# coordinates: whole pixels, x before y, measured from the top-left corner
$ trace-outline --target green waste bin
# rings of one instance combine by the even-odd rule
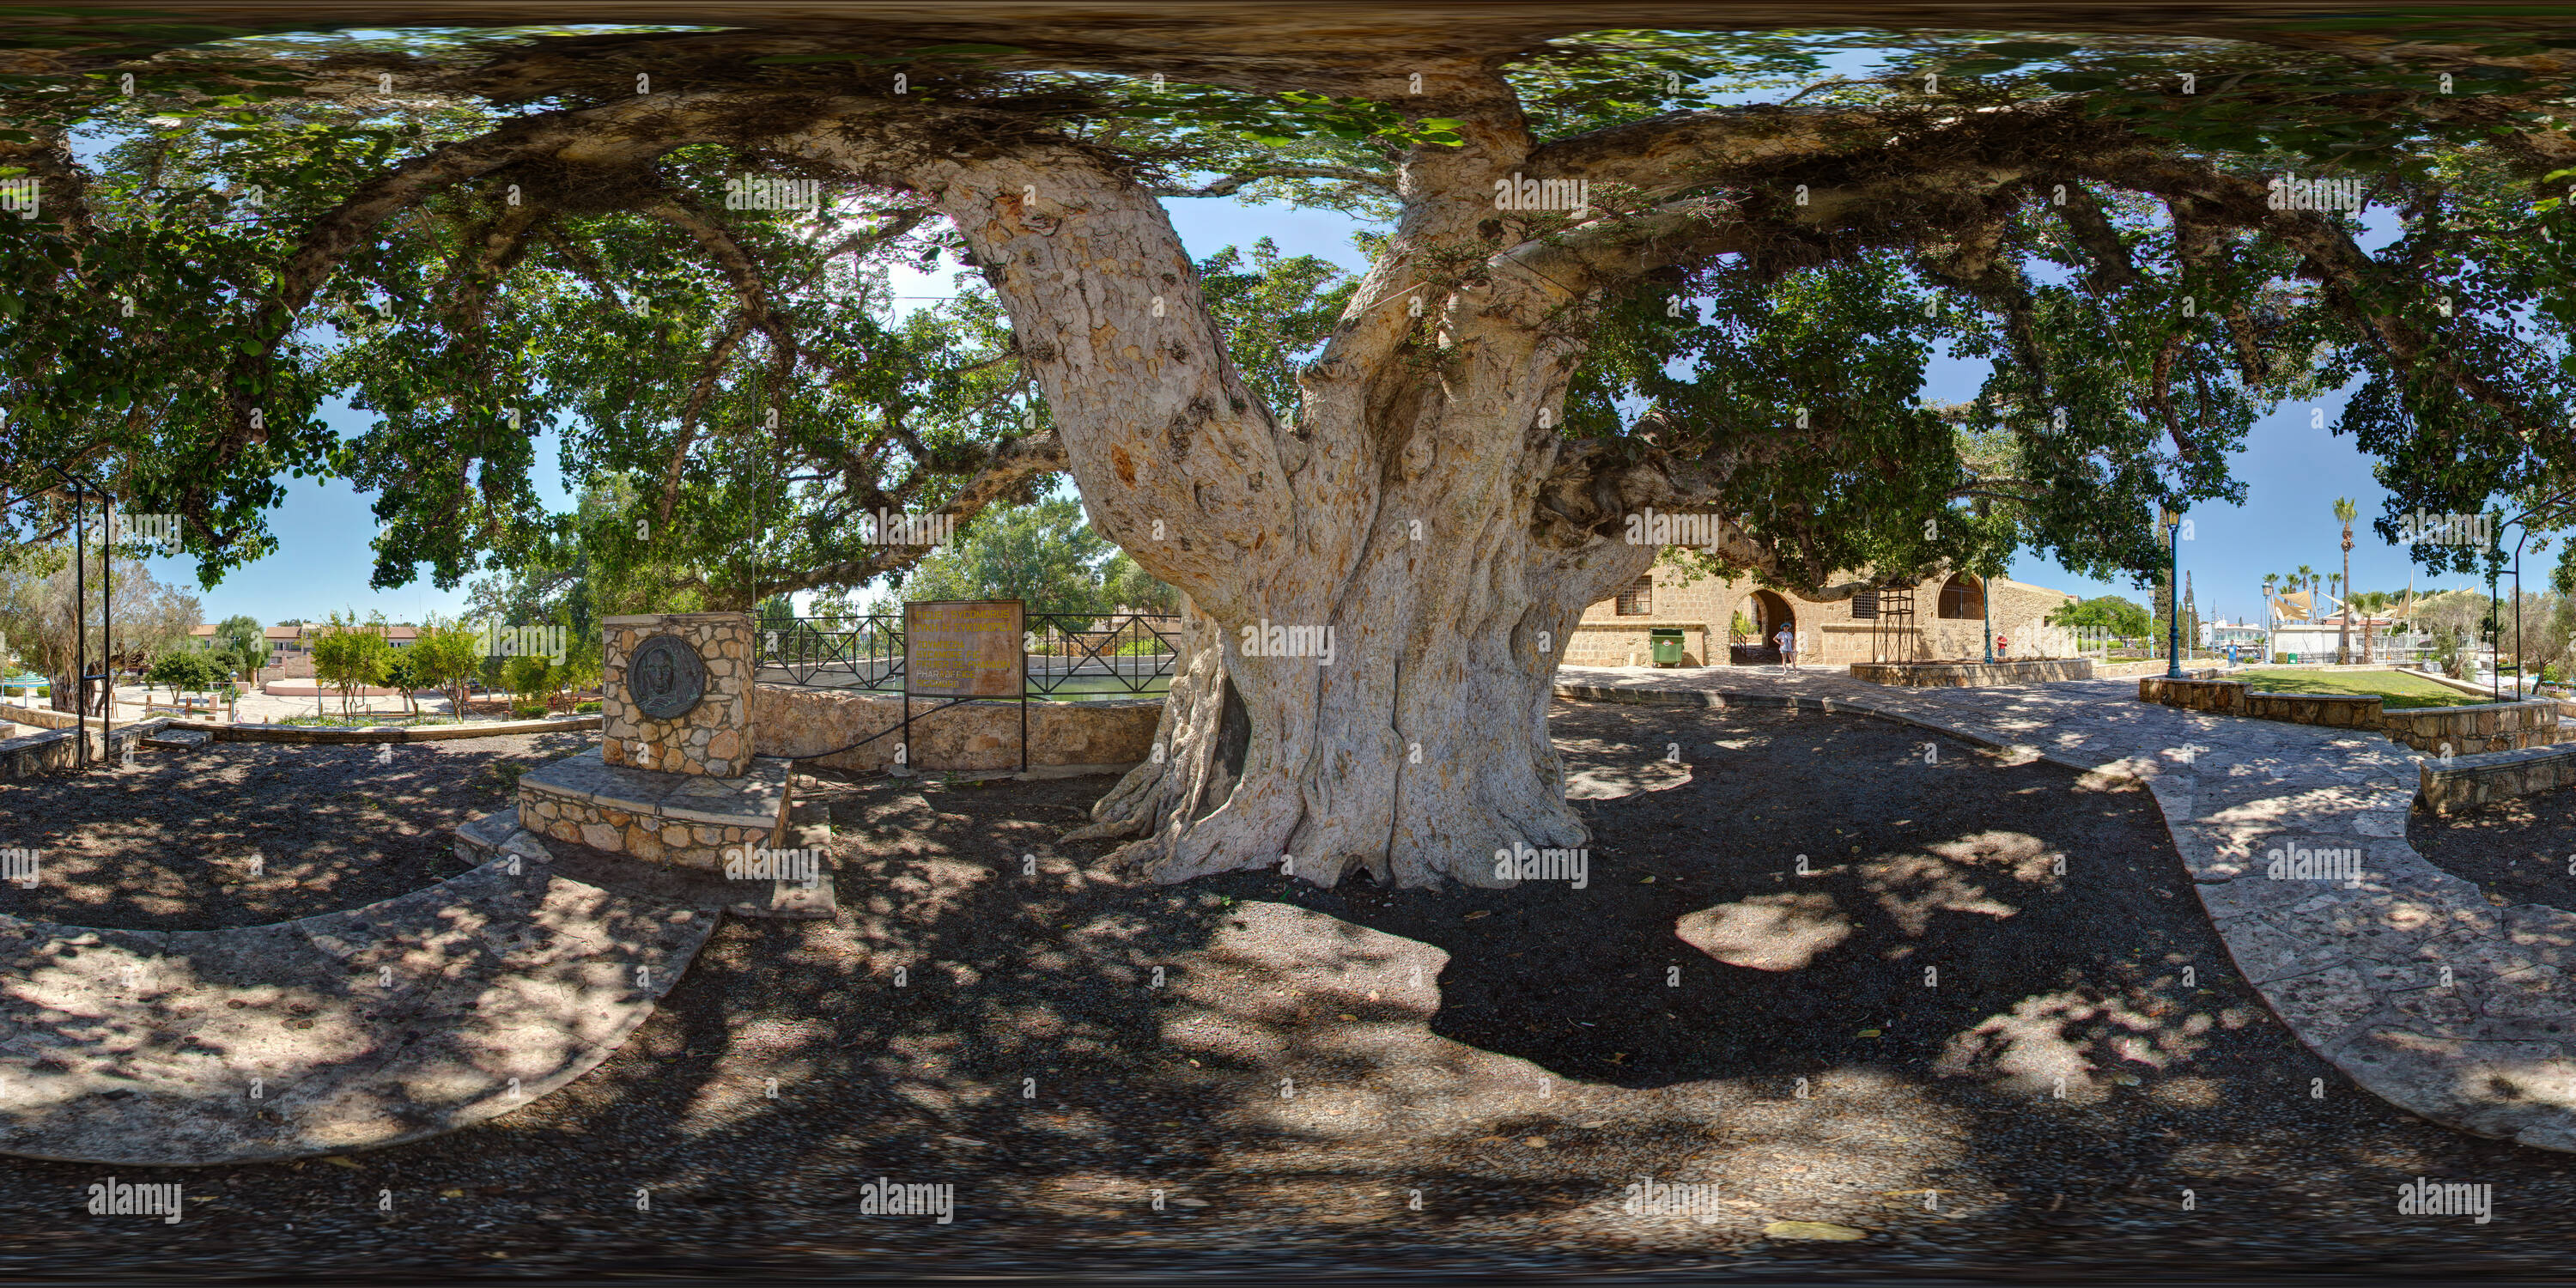
[[[1659,667],[1678,666],[1684,659],[1684,630],[1677,628],[1656,628],[1649,631],[1653,664]]]

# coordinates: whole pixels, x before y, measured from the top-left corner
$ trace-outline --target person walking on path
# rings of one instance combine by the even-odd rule
[[[1775,643],[1778,645],[1784,671],[1793,671],[1797,670],[1796,657],[1796,636],[1793,626],[1784,625],[1775,637]]]

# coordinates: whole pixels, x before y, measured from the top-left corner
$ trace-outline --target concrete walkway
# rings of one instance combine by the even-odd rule
[[[2543,1148],[2576,1152],[2576,993],[2564,973],[2576,959],[2576,914],[2538,905],[2493,906],[2476,886],[2431,866],[2404,839],[2422,754],[2375,734],[2192,713],[2138,701],[2134,678],[2001,689],[1904,689],[1863,683],[1835,670],[1782,675],[1777,668],[1565,668],[1556,692],[1579,699],[1715,705],[1789,705],[1880,716],[2118,780],[2141,782],[2153,793],[2198,894],[2238,966],[2301,1041],[2370,1092],[2440,1125]],[[2361,881],[2273,880],[2266,871],[2274,850],[2359,850]]]
[[[430,888],[357,909],[270,926],[149,934],[0,919],[0,1154],[134,1166],[253,1163],[389,1145],[445,1132],[511,1111],[589,1071],[644,1022],[716,925],[717,910],[589,884],[557,872],[540,845],[513,844],[474,870]]]

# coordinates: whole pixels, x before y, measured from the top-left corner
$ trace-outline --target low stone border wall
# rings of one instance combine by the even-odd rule
[[[29,725],[47,729],[62,730],[76,727],[82,718],[72,713],[12,703],[0,703],[0,718],[13,723]]]
[[[1896,663],[1856,662],[1849,665],[1849,674],[1855,679],[1881,684],[1906,687],[1988,687],[2092,679],[2096,675],[2092,659],[2053,659],[2001,660],[1994,662],[1912,662]]]
[[[894,766],[899,733],[887,733],[860,747],[850,745],[902,723],[902,697],[834,688],[761,683],[754,689],[752,720],[756,754],[765,757],[814,757],[799,764],[852,772],[875,772]],[[1029,769],[1084,767],[1104,771],[1122,770],[1149,758],[1164,700],[1156,698],[1061,701],[1032,700],[1027,704]],[[917,698],[906,764],[915,771],[1011,771],[1019,769],[1020,713],[1015,702],[971,702],[924,715],[937,701]]]
[[[0,777],[16,779],[74,767],[77,763],[76,735],[67,729],[43,732],[0,741]]]
[[[2095,662],[2094,678],[2127,678],[2136,676],[2161,675],[2168,669],[2169,663],[2161,658],[2152,660],[2109,662]]]
[[[2228,715],[2242,715],[2245,710],[2245,695],[2250,686],[2245,682],[2196,678],[2174,679],[2163,676],[2142,677],[2139,682],[2139,700],[2191,710]]]
[[[247,723],[240,724],[179,720],[165,722],[174,729],[210,732],[215,742],[248,742],[316,744],[361,744],[424,742],[566,731],[595,730],[601,727],[601,716],[594,714],[532,720],[417,726],[321,727]]]
[[[2381,727],[2384,716],[2381,699],[2375,696],[2290,694],[2254,691],[2249,689],[2243,696],[2243,715],[2253,718],[2337,728],[2375,729]]]
[[[15,723],[41,723],[24,717],[30,714],[49,718],[56,723],[42,723],[43,732],[0,741],[0,779],[12,779],[75,768],[79,762],[80,716],[43,709],[29,709],[0,704],[0,717]],[[152,718],[115,726],[112,735],[101,739],[94,719],[87,721],[94,759],[117,759],[130,742],[155,735],[175,722],[167,718]]]
[[[2373,730],[2416,750],[2457,756],[2550,746],[2558,740],[2562,703],[2550,698],[2460,706],[2386,710],[2378,696],[2264,693],[2252,690],[2249,682],[2198,678],[2143,677],[2139,682],[2139,700],[2191,710],[2328,727]]]
[[[2463,707],[2410,709],[2382,712],[2379,725],[2391,738],[2416,749],[2439,754],[2447,743],[2453,756],[2549,746],[2557,741],[2561,711],[2557,699],[2540,698]]]
[[[260,691],[267,696],[293,697],[342,696],[339,688],[304,679],[282,679],[263,683]],[[402,696],[402,691],[393,688],[361,685],[347,690],[348,695],[354,697],[385,697]],[[416,694],[432,693],[428,690],[416,690]]]
[[[2419,770],[2419,801],[2435,814],[2447,814],[2515,796],[2530,795],[2576,785],[2576,745],[2530,747],[2423,762]]]

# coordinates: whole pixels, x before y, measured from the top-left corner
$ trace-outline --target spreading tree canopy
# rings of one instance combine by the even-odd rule
[[[2226,463],[2259,415],[2351,385],[2338,428],[2383,462],[2389,539],[2409,513],[2501,509],[2558,524],[2571,490],[2566,106],[2576,31],[2505,19],[2212,17],[2207,9],[2069,11],[2043,31],[1895,33],[1867,6],[1774,12],[1641,4],[1011,15],[933,6],[660,6],[667,29],[547,29],[536,5],[375,6],[363,32],[315,33],[290,5],[179,5],[198,21],[53,13],[0,27],[0,171],[34,183],[29,219],[0,221],[0,480],[41,503],[10,513],[19,540],[49,537],[57,468],[98,478],[131,510],[172,512],[207,577],[263,554],[283,475],[339,474],[377,492],[379,585],[541,556],[576,522],[588,576],[742,609],[789,589],[851,587],[920,558],[870,516],[925,511],[966,520],[1070,473],[1094,528],[1184,595],[1191,650],[1165,710],[1159,755],[1097,806],[1094,826],[1166,879],[1237,867],[1488,883],[1494,848],[1581,842],[1543,726],[1551,676],[1581,612],[1658,556],[1626,536],[1644,511],[1705,516],[1694,560],[1825,598],[2032,549],[2090,575],[2156,567],[2155,507],[2242,499]],[[1281,262],[1193,262],[1160,201],[1231,194],[1331,208],[1373,224],[1357,282]],[[600,501],[557,521],[532,491],[533,443],[544,425]],[[973,289],[936,311],[900,311],[886,297],[894,265],[964,267]],[[1924,403],[1925,367],[1944,352],[1989,364],[1973,402]],[[338,396],[375,419],[344,439],[318,413]],[[2424,544],[2420,559],[2464,567],[2472,551]],[[1877,71],[1828,70],[1859,50]]]

